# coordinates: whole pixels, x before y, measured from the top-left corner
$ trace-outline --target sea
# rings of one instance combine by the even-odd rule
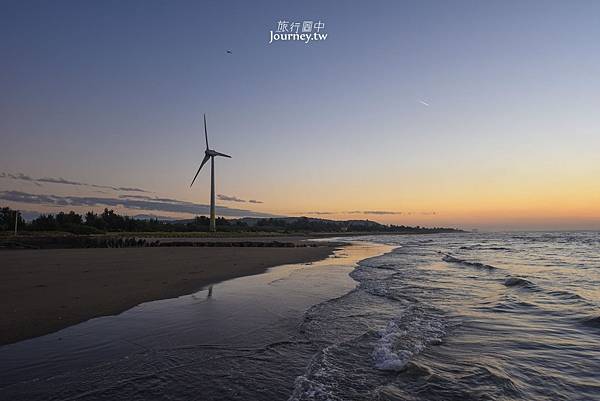
[[[336,239],[351,243],[323,262],[276,267],[261,275],[237,278],[176,299],[147,302],[119,315],[94,319],[49,335],[0,347],[0,399],[5,400],[336,400],[600,400],[600,232],[505,232],[501,233],[460,233],[417,235],[383,235]]]

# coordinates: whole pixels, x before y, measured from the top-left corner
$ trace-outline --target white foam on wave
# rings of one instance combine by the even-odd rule
[[[418,317],[416,313],[410,313],[397,320],[393,320],[389,322],[385,328],[379,331],[380,339],[376,342],[371,355],[373,359],[375,367],[380,370],[393,371],[399,371],[403,370],[412,357],[423,351],[427,346],[441,343],[446,333],[444,324],[440,321],[435,319]]]
[[[442,258],[443,261],[450,263],[454,263],[470,267],[476,267],[474,268],[493,270],[497,269],[497,267],[479,262],[475,261],[470,261],[458,258],[453,256],[449,254],[445,254]]]
[[[396,322],[392,321],[388,323],[386,328],[380,332],[381,338],[376,344],[372,353],[376,369],[385,370],[398,371],[403,369],[413,354],[409,351],[403,350],[396,352],[394,350],[394,345],[401,335],[407,333],[404,331],[400,331],[397,326]]]

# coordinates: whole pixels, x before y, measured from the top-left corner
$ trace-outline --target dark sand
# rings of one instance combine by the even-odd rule
[[[175,297],[196,291],[207,285],[235,277],[256,274],[276,265],[314,261],[327,257],[334,250],[333,246],[324,245],[317,247],[278,248],[241,248],[231,247],[199,248],[186,247],[176,248],[69,249],[41,250],[0,251],[0,345],[11,343],[53,332],[71,325],[99,316],[117,314],[146,301]]]

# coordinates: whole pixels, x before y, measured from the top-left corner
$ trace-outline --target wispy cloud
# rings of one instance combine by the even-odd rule
[[[247,200],[239,198],[235,196],[231,196],[222,194],[218,194],[217,197],[220,200],[224,201],[228,201],[242,203],[246,203],[246,202],[254,204],[260,204],[265,203],[262,201],[253,199]]]
[[[171,202],[175,203],[181,201],[172,198],[154,197],[143,195],[134,195],[128,194],[126,195],[119,195],[120,200],[121,199],[141,199],[153,201],[167,202]]]
[[[19,180],[32,182],[38,186],[42,185],[35,179],[31,177],[21,173],[14,174],[2,172],[1,174],[0,172],[0,178],[6,178],[15,180]]]
[[[352,214],[375,215],[399,215],[403,214],[403,212],[391,211],[371,210],[361,211],[356,210],[352,211],[349,211],[345,213]]]
[[[61,177],[51,177],[35,178],[22,173],[18,173],[14,174],[2,172],[0,174],[0,178],[4,178],[31,182],[39,186],[43,183],[58,184],[89,187],[96,188],[111,189],[117,191],[150,193],[152,192],[140,188],[132,187],[119,187],[104,185],[93,184],[69,180]]]
[[[222,194],[218,194],[217,197],[219,200],[236,202],[243,203],[247,202],[246,201],[246,200],[238,198],[235,196],[230,196]]]
[[[118,191],[133,192],[138,192],[151,193],[151,191],[148,191],[143,189],[132,187],[110,187]]]
[[[182,213],[197,215],[208,214],[210,210],[210,206],[205,204],[198,204],[190,202],[166,198],[156,198],[140,195],[134,195],[114,197],[93,197],[71,196],[63,196],[43,194],[34,194],[17,191],[0,191],[0,199],[13,202],[65,207],[123,207],[128,209],[137,210]],[[217,206],[216,209],[217,214],[232,217],[280,217],[272,214],[242,209],[231,208],[224,206]]]
[[[336,212],[328,211],[315,211],[305,212],[305,214],[310,215],[341,215],[348,214],[371,215],[403,215],[407,216],[414,215],[436,215],[436,212],[409,212],[395,211],[373,210],[352,210],[350,211],[340,211]]]

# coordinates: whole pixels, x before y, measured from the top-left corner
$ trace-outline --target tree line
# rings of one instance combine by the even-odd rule
[[[183,224],[153,219],[144,220],[118,214],[113,210],[105,209],[101,214],[90,211],[83,215],[77,213],[73,211],[53,214],[42,214],[27,223],[19,214],[18,221],[19,231],[60,231],[78,234],[99,234],[109,232],[146,232],[169,231],[208,231],[209,219],[203,215]],[[0,211],[0,231],[14,231],[15,211],[5,206]],[[229,225],[227,221],[223,218],[217,218],[217,226]]]
[[[199,216],[191,220],[175,221],[166,221],[155,219],[142,220],[118,214],[113,210],[105,209],[102,213],[87,212],[84,216],[73,211],[53,214],[42,214],[27,223],[20,215],[16,216],[19,231],[54,231],[67,232],[75,234],[100,234],[110,232],[194,232],[209,231],[209,218],[205,216]],[[460,230],[439,227],[427,228],[418,226],[414,227],[399,225],[385,225],[367,220],[338,221],[303,217],[293,218],[274,218],[252,219],[251,224],[241,219],[227,219],[219,216],[215,221],[219,231],[243,232],[279,232],[283,233],[296,232],[329,232],[333,233],[344,232],[395,232],[418,233],[451,232]],[[15,217],[16,211],[4,206],[0,211],[0,231],[14,231]]]

